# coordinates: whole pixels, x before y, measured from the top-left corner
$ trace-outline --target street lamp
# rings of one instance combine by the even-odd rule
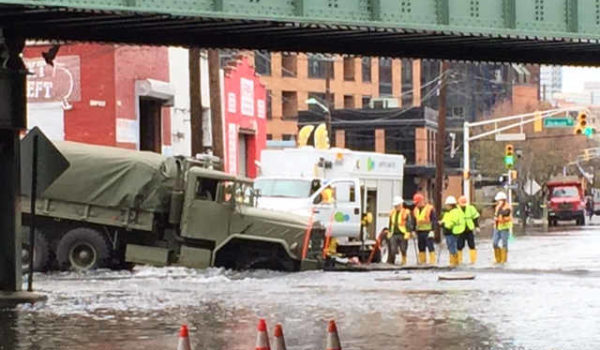
[[[329,108],[324,104],[322,103],[317,99],[313,97],[310,98],[306,100],[306,105],[315,105],[322,109],[325,113],[325,122],[327,129],[328,134],[330,138],[334,136],[332,136],[331,121],[331,112]]]

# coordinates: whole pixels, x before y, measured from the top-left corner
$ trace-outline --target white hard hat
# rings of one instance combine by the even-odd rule
[[[495,197],[495,201],[506,200],[507,198],[506,194],[503,192],[501,191],[497,193]]]
[[[402,197],[398,196],[395,196],[393,199],[393,205],[395,206],[403,204],[404,201]]]
[[[445,204],[448,205],[453,205],[457,204],[457,201],[455,197],[453,196],[448,196],[445,201]]]

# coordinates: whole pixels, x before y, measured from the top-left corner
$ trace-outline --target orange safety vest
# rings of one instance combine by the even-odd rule
[[[496,228],[500,230],[505,230],[509,229],[512,225],[513,218],[512,217],[512,210],[511,206],[507,203],[506,202],[503,204],[499,204],[495,207],[495,211],[494,216],[495,220]],[[510,214],[506,216],[502,215],[500,215],[500,211],[504,211],[505,210],[511,210]]]
[[[416,223],[416,231],[429,231],[433,228],[431,220],[431,213],[433,209],[433,206],[427,203],[423,208],[415,207],[413,213]]]
[[[409,210],[403,207],[399,213],[395,209],[391,211],[390,216],[390,230],[391,234],[396,233],[396,228],[402,233],[404,234],[408,232],[406,225],[410,214]]]

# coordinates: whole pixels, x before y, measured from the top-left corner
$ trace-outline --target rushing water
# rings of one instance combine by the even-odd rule
[[[194,349],[251,349],[254,345],[256,323],[259,317],[266,318],[270,329],[277,322],[283,323],[288,349],[324,349],[327,323],[330,318],[337,321],[344,349],[446,349],[450,350],[507,349],[596,349],[600,343],[600,228],[591,226],[572,232],[558,231],[519,238],[511,245],[508,265],[503,268],[492,267],[489,240],[480,241],[480,261],[474,269],[465,268],[477,276],[473,281],[438,282],[438,271],[352,273],[315,271],[289,274],[265,271],[235,272],[218,269],[201,270],[140,267],[131,272],[100,271],[84,275],[65,273],[36,276],[35,288],[49,296],[46,303],[0,311],[0,349],[176,349],[178,327],[185,322],[190,328]],[[409,281],[393,280],[401,276],[411,276]],[[442,252],[442,262],[447,261],[447,252]]]

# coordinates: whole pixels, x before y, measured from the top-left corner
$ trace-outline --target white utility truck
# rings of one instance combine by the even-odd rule
[[[304,215],[311,215],[329,230],[329,234],[338,240],[337,252],[348,256],[358,256],[365,260],[375,243],[376,234],[387,226],[394,196],[402,196],[403,174],[405,159],[402,155],[394,155],[354,151],[337,148],[321,150],[310,147],[278,150],[265,150],[261,152],[260,175],[255,181],[255,188],[259,191],[258,206],[267,209],[291,212]],[[323,200],[323,193],[328,188],[333,189],[333,201]],[[363,218],[372,216],[372,221],[363,226]]]

